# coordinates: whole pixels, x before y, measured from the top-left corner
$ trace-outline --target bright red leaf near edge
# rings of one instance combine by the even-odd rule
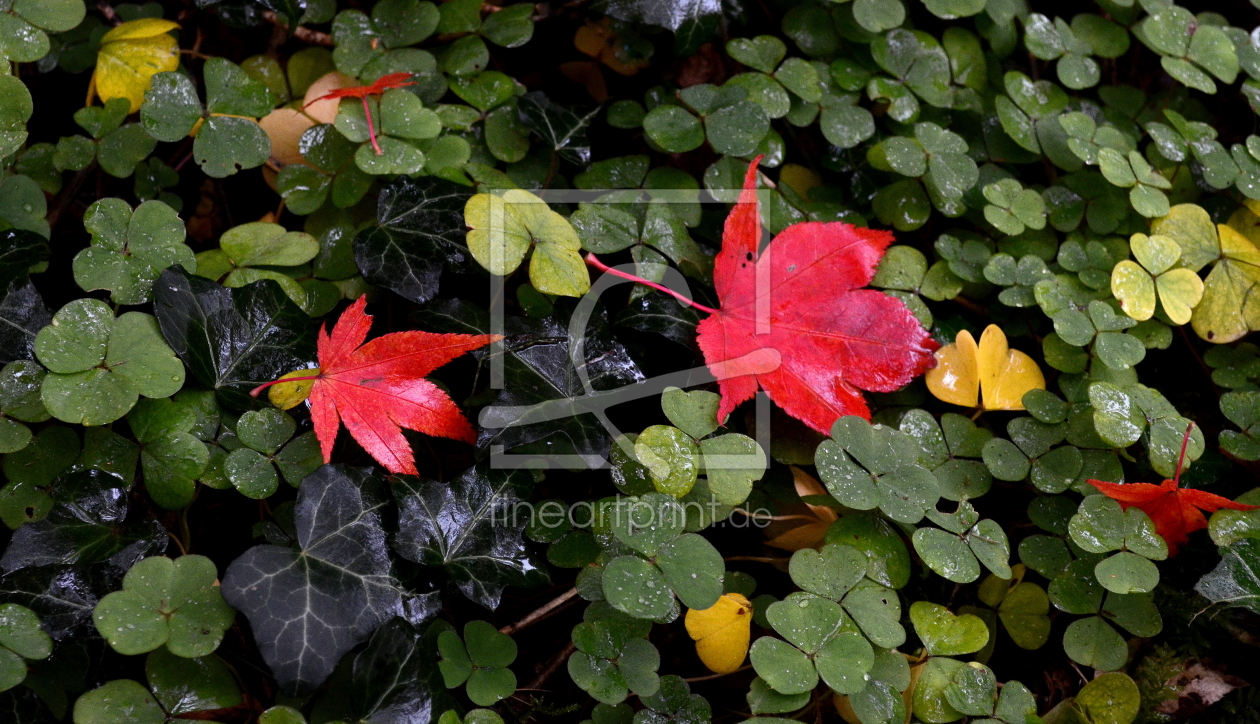
[[[750,164],[739,201],[725,222],[722,248],[715,260],[714,281],[721,307],[698,325],[699,344],[710,369],[718,378],[722,397],[717,417],[723,420],[739,404],[753,397],[759,388],[789,414],[826,435],[837,418],[854,414],[869,419],[869,409],[860,391],[893,392],[933,366],[937,344],[901,301],[867,286],[893,237],[891,232],[858,228],[842,222],[804,222],[787,227],[760,252],[761,226],[756,191],[757,158]],[[777,356],[777,369],[752,372],[773,365]]]
[[[341,421],[351,435],[373,458],[393,473],[416,474],[413,453],[400,428],[472,443],[477,433],[447,393],[423,377],[462,354],[500,339],[495,335],[472,335],[411,331],[393,332],[363,343],[371,327],[371,316],[364,313],[367,298],[362,296],[342,313],[330,334],[321,327],[316,349],[321,372],[315,376],[309,399],[315,429],[326,464],[330,459]]]
[[[1238,510],[1254,510],[1260,506],[1242,504],[1205,491],[1179,487],[1179,480],[1183,465],[1188,441],[1194,426],[1192,422],[1185,433],[1174,479],[1165,479],[1162,484],[1138,483],[1120,484],[1088,479],[1088,483],[1105,495],[1119,502],[1122,508],[1136,507],[1146,513],[1168,545],[1170,556],[1175,554],[1181,546],[1188,541],[1190,533],[1206,528],[1208,523],[1202,511],[1215,512],[1223,508]]]

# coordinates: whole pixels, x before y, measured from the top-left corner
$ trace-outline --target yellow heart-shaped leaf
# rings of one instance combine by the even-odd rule
[[[1035,361],[1023,352],[1010,349],[1004,332],[996,325],[989,325],[982,334],[978,354],[978,368],[985,410],[1024,410],[1022,399],[1024,394],[1033,389],[1045,389],[1044,377]]]
[[[96,92],[104,102],[114,98],[126,98],[130,103],[130,114],[139,110],[150,84],[151,77],[157,73],[177,70],[179,63],[178,42],[168,31],[181,27],[177,23],[159,18],[145,18],[123,23],[106,33],[102,38],[93,80]]]
[[[949,403],[965,407],[975,407],[978,403],[980,381],[977,354],[977,346],[974,338],[969,331],[963,330],[957,333],[954,344],[946,345],[935,352],[937,366],[927,372],[925,377],[928,388],[937,398]]]
[[[1023,410],[1022,396],[1031,389],[1045,389],[1044,377],[1034,360],[1023,352],[1009,348],[1005,334],[997,325],[989,325],[984,332],[978,346],[969,331],[963,330],[957,334],[954,343],[941,348],[935,354],[938,365],[926,374],[925,378],[929,389],[938,399],[964,407],[975,407],[980,402],[985,410]]]
[[[717,674],[727,674],[739,669],[748,654],[753,607],[743,595],[736,593],[725,593],[711,608],[700,610],[692,609],[687,612],[685,626],[691,638],[696,641],[697,654],[706,667]]]
[[[1150,273],[1135,261],[1123,260],[1113,268],[1111,278],[1111,291],[1119,302],[1122,309],[1129,317],[1139,321],[1150,319],[1154,315],[1156,304],[1156,287]]]
[[[1160,300],[1169,319],[1179,325],[1184,325],[1191,320],[1193,310],[1202,299],[1204,291],[1204,283],[1196,273],[1188,269],[1181,268],[1168,270],[1155,280]]]

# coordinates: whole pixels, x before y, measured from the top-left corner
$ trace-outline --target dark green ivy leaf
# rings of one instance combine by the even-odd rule
[[[381,189],[377,210],[378,225],[360,232],[354,242],[355,260],[366,281],[385,287],[413,302],[425,303],[437,293],[441,274],[444,268],[456,271],[467,268],[470,255],[463,242],[466,231],[463,216],[464,205],[472,193],[470,189],[436,177],[400,178]]]
[[[33,347],[35,337],[39,330],[51,323],[52,315],[45,305],[40,294],[32,282],[23,276],[8,283],[3,289],[3,297],[0,301],[0,363],[6,364],[19,359],[33,359],[34,354]]]
[[[141,558],[164,553],[168,540],[166,530],[156,520],[128,521],[128,492],[126,484],[120,476],[94,469],[68,474],[56,483],[56,502],[44,520],[24,525],[15,532],[0,562],[0,568],[7,574],[27,567],[66,564],[90,564],[108,562],[124,571]]]
[[[433,566],[442,566],[466,597],[492,610],[498,606],[503,591],[508,584],[521,585],[538,578],[540,572],[527,555],[522,535],[528,517],[517,515],[516,507],[531,478],[524,470],[487,470],[479,466],[470,469],[450,484],[405,475],[397,477],[394,492],[399,504],[399,531],[394,543],[395,550],[407,559]]]
[[[178,266],[165,270],[154,286],[154,310],[164,337],[204,387],[216,391],[222,404],[242,409],[256,407],[258,403],[248,395],[249,390],[291,371],[315,366],[315,329],[308,315],[293,303],[275,281],[263,280],[233,289],[227,289],[210,280],[191,275]]]
[[[542,91],[534,91],[521,97],[518,102],[521,122],[536,134],[562,158],[583,168],[591,161],[591,150],[586,131],[599,108],[581,114],[552,102]]]
[[[556,313],[544,319],[508,318],[505,322],[504,388],[495,400],[495,406],[511,408],[484,421],[478,440],[479,449],[491,452],[500,445],[505,452],[521,446],[533,445],[530,451],[604,458],[608,453],[609,437],[601,423],[591,414],[574,414],[543,422],[520,424],[518,413],[530,406],[551,401],[560,406],[569,405],[568,399],[586,394],[581,378],[570,361],[568,319],[573,303],[563,300],[556,304]],[[641,381],[644,376],[622,345],[613,338],[602,313],[595,313],[586,326],[583,350],[586,358],[586,372],[592,390],[606,390]],[[479,334],[490,332],[489,314],[473,305],[457,300],[440,300],[419,313],[421,321],[438,331]]]
[[[303,480],[294,510],[298,549],[263,544],[250,549],[230,564],[222,580],[223,599],[247,616],[261,653],[281,687],[289,693],[307,693],[324,682],[344,654],[363,641],[384,621],[403,614],[403,593],[393,576],[380,511],[388,504],[380,480],[368,469],[326,464]]]

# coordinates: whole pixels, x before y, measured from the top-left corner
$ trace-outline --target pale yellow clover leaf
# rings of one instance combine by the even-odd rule
[[[1136,233],[1130,238],[1130,248],[1137,261],[1123,260],[1112,269],[1111,289],[1126,314],[1136,320],[1143,321],[1150,319],[1155,313],[1157,297],[1170,321],[1182,326],[1191,320],[1193,310],[1203,297],[1204,285],[1196,272],[1178,265],[1182,256],[1181,247],[1169,236]]]
[[[505,276],[515,271],[532,248],[529,275],[532,286],[541,293],[574,297],[583,295],[590,287],[589,275],[580,254],[581,244],[576,232],[568,220],[554,211],[541,199],[528,191],[512,189],[499,194],[476,194],[467,202],[464,210],[465,222],[470,229],[467,235],[467,244],[475,259],[492,274]]]
[[[314,382],[321,372],[319,367],[293,371],[281,376],[278,382],[268,388],[268,398],[272,405],[282,410],[288,410],[306,401],[310,396]]]
[[[753,616],[753,607],[746,597],[738,593],[726,593],[710,608],[701,610],[691,609],[686,614],[685,625],[689,635],[696,643],[697,654],[706,667],[718,674],[728,674],[740,668],[749,650],[750,628]]]
[[[935,353],[937,365],[926,373],[926,382],[930,392],[940,400],[964,407],[975,407],[979,404],[986,410],[1025,410],[1022,400],[1024,394],[1033,389],[1045,389],[1044,376],[1034,360],[1023,352],[1010,349],[1004,332],[996,325],[989,325],[983,333],[978,346],[969,331],[963,330],[956,335],[954,343],[943,347]]]
[[[1164,235],[1175,241],[1181,250],[1181,264],[1194,273],[1215,261],[1203,284],[1202,300],[1194,307],[1190,321],[1196,333],[1205,340],[1215,343],[1230,343],[1260,328],[1260,264],[1260,204],[1247,199],[1247,205],[1239,208],[1232,214],[1227,224],[1214,224],[1206,211],[1194,204],[1183,204],[1173,207],[1168,215],[1152,222],[1152,235]]]
[[[97,95],[104,101],[116,98],[126,98],[130,103],[129,113],[137,112],[144,100],[145,91],[149,89],[151,77],[157,73],[177,70],[179,63],[178,40],[168,32],[180,27],[176,22],[158,18],[143,18],[123,23],[102,36],[93,82]]]

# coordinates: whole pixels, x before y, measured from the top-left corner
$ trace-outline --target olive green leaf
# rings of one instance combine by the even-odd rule
[[[290,299],[305,309],[309,302],[307,290],[297,280],[280,269],[287,267],[297,267],[313,260],[320,252],[320,244],[312,235],[299,231],[289,231],[279,224],[267,222],[251,222],[234,227],[223,234],[220,240],[220,248],[201,252],[196,257],[198,275],[221,282],[225,287],[236,288],[263,279],[270,279],[278,283]]]
[[[531,250],[530,279],[534,288],[543,293],[567,296],[580,296],[590,288],[589,275],[579,252],[582,243],[569,221],[550,209],[543,200],[525,190],[513,189],[497,194],[484,193],[472,196],[464,207],[465,222],[470,228],[467,238],[469,248],[478,262],[493,274],[502,275],[512,274]]]
[[[657,491],[677,497],[685,496],[696,483],[700,462],[700,449],[692,438],[680,429],[666,425],[654,425],[646,429],[639,435],[634,444],[635,457],[648,469]]]
[[[111,198],[96,201],[85,211],[84,224],[92,236],[91,245],[76,255],[73,262],[75,282],[86,291],[109,289],[114,302],[125,305],[137,305],[150,301],[152,285],[162,270],[177,263],[190,272],[195,270],[196,262],[192,250],[184,244],[185,230],[182,221],[173,209],[161,201],[145,201],[133,210],[124,200]]]
[[[207,655],[215,650],[235,616],[235,611],[224,602],[218,587],[218,575],[213,562],[203,556],[187,555],[174,560],[160,556],[143,559],[131,567],[123,579],[123,588],[102,598],[93,612],[93,619],[98,630],[116,651],[128,655],[149,652],[165,644],[171,653],[188,658]]]
[[[26,660],[39,660],[48,658],[52,652],[53,641],[40,627],[40,619],[32,610],[16,604],[8,603],[0,606],[0,691],[11,689],[26,680],[28,669]]]
[[[943,606],[925,601],[915,601],[910,608],[910,617],[917,633],[930,654],[937,656],[954,656],[972,653],[984,647],[989,638],[988,628],[980,618],[971,614],[955,615]]]
[[[42,382],[41,397],[48,411],[60,420],[87,425],[105,424],[123,416],[133,407],[140,396],[155,398],[167,397],[179,390],[184,380],[184,367],[162,337],[155,318],[139,312],[128,312],[115,319],[109,307],[99,300],[81,299],[65,305],[53,318],[53,323],[39,331],[35,341],[36,355],[49,372]]]

